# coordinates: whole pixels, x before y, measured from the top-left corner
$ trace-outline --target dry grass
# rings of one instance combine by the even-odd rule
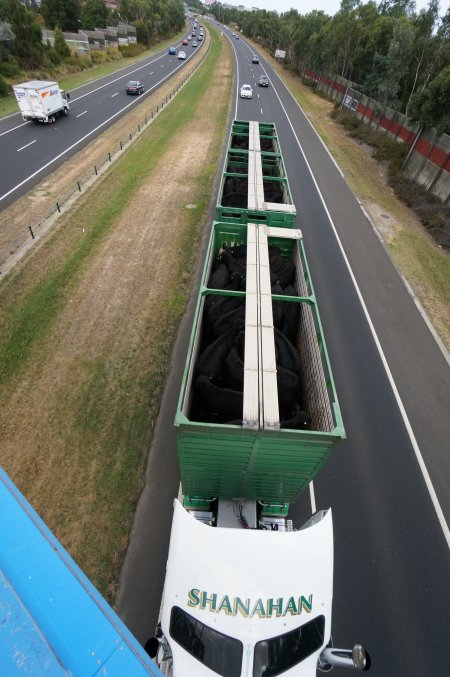
[[[5,376],[0,397],[1,464],[94,583],[111,597],[126,544],[129,527],[142,481],[143,469],[176,331],[188,296],[196,263],[195,245],[207,220],[206,213],[221,146],[230,93],[231,57],[228,47],[219,48],[217,39],[209,62],[141,138],[64,221],[62,225],[21,266],[0,294],[0,307],[4,320],[0,340],[3,350]],[[33,323],[33,299],[46,307],[39,318],[41,333]],[[16,332],[20,355],[8,353],[8,338]],[[42,288],[52,291],[41,299]],[[197,209],[184,208],[193,201]]]

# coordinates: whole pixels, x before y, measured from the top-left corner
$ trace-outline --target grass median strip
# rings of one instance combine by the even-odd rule
[[[1,443],[0,462],[100,590],[112,595],[134,508],[142,484],[144,464],[177,329],[188,298],[198,259],[198,244],[205,224],[228,112],[232,69],[229,49],[213,30],[210,57],[188,84],[94,190],[86,194],[64,224],[13,274],[0,292],[0,372],[2,376],[0,424]],[[192,202],[196,208],[185,209]]]

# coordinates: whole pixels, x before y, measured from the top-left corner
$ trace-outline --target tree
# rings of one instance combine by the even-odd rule
[[[54,35],[54,48],[60,57],[64,59],[64,58],[69,57],[71,53],[69,48],[64,38],[63,33],[60,26],[55,26]]]
[[[133,21],[133,25],[136,27],[136,32],[137,42],[142,44],[146,46],[150,46],[152,31],[149,27],[148,23],[141,20]]]
[[[81,17],[82,27],[88,30],[92,30],[98,27],[102,28],[106,27],[108,20],[108,10],[103,0],[86,0],[82,10]]]
[[[426,89],[420,92],[416,92],[413,96],[410,103],[408,116],[411,121],[425,127],[435,127],[438,133],[450,133],[450,66],[447,66],[434,78]]]
[[[57,24],[63,30],[73,31],[77,32],[80,27],[80,5],[79,0],[42,0],[41,5],[41,13],[45,20],[47,27],[53,30]]]
[[[42,62],[44,48],[42,42],[42,34],[40,26],[36,23],[34,14],[23,6],[19,0],[9,0],[9,19],[15,38],[13,45],[13,51],[18,57],[23,68],[32,68],[39,67]]]
[[[382,15],[387,15],[392,16],[398,18],[403,15],[407,15],[411,16],[414,12],[415,8],[415,0],[382,0],[379,5],[379,13]]]

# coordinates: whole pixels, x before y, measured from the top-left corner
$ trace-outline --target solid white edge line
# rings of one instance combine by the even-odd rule
[[[379,340],[374,326],[366,306],[360,290],[341,242],[335,226],[311,168],[307,159],[285,108],[274,86],[272,85],[274,91],[277,97],[296,140],[299,148],[315,186],[337,241],[364,313],[390,384],[417,460],[440,524],[449,548],[450,548],[450,531],[421,453],[411,425]]]

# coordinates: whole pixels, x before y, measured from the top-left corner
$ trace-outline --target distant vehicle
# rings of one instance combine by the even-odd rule
[[[186,53],[183,51],[179,51],[178,54],[178,59],[180,59],[182,60],[186,59]]]
[[[253,55],[252,58],[252,63],[255,64],[259,64],[259,57],[257,55]]]
[[[232,36],[236,36],[236,33],[234,32],[233,31]]]
[[[182,45],[188,45],[188,41],[186,38],[184,40],[183,38]]]
[[[136,94],[140,95],[144,92],[144,88],[143,84],[139,81],[138,81],[132,80],[134,81],[129,81],[126,86],[126,93],[129,94]]]
[[[26,121],[32,120],[37,122],[54,123],[56,116],[63,115],[68,115],[70,107],[69,102],[69,94],[60,89],[57,82],[33,80],[25,83],[14,85],[13,89],[23,120]]]
[[[192,43],[192,47],[196,48],[198,45],[197,41],[193,41]]]
[[[268,87],[269,85],[269,78],[265,75],[261,75],[259,78],[258,82],[258,86],[263,87]]]
[[[239,39],[239,35],[236,34],[235,37],[237,39]]]
[[[176,55],[176,48],[174,46],[170,46],[168,51],[169,55]]]
[[[198,40],[200,43],[203,39],[203,35],[200,34],[197,39],[198,39]]]
[[[240,93],[240,97],[243,98],[252,98],[253,92],[253,91],[250,85],[246,84],[243,84],[241,88]]]

